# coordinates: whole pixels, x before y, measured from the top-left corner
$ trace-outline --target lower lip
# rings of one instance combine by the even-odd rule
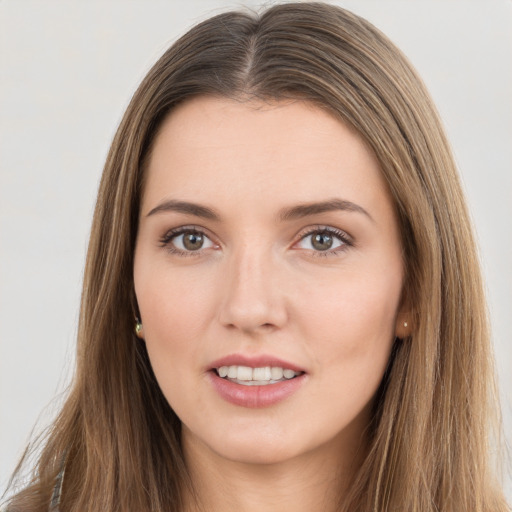
[[[278,383],[259,386],[247,386],[235,383],[223,378],[219,377],[215,371],[209,371],[210,381],[217,392],[224,400],[235,405],[250,408],[262,408],[271,406],[280,402],[289,397],[298,390],[305,380],[305,374]]]

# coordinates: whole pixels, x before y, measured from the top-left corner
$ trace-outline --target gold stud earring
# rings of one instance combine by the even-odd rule
[[[142,329],[143,327],[141,321],[137,319],[136,321],[135,330],[137,336],[140,337],[141,337]]]

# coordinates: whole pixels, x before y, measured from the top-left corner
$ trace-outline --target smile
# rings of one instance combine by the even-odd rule
[[[288,368],[267,366],[254,368],[247,366],[232,365],[230,366],[223,366],[214,369],[218,376],[234,383],[247,386],[261,386],[277,384],[284,381],[292,379],[302,374],[304,372],[298,372]]]

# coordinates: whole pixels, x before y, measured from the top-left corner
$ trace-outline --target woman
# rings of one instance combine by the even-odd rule
[[[494,409],[485,304],[470,225],[453,161],[434,108],[420,80],[397,49],[366,21],[336,7],[314,3],[278,5],[255,17],[237,13],[221,14],[195,27],[167,51],[143,81],[128,108],[110,150],[99,191],[88,254],[80,319],[77,372],[71,392],[51,431],[30,485],[12,500],[10,510],[236,510],[270,509],[464,511],[508,510],[488,464],[488,436]]]

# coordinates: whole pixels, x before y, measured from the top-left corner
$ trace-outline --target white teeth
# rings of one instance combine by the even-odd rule
[[[297,374],[292,370],[288,369],[284,369],[283,371],[283,375],[286,379],[290,379],[294,377]]]
[[[262,381],[265,380],[271,380],[271,368],[269,367],[265,367],[261,368],[254,368],[253,371],[253,376],[252,380]]]
[[[283,368],[277,367],[272,367],[271,370],[271,376],[272,380],[279,380],[283,378]]]
[[[245,366],[224,366],[217,368],[217,372],[220,377],[229,379],[245,385],[262,385],[271,384],[282,381],[286,379],[291,379],[296,376],[301,374],[301,372],[296,372],[293,370],[280,367],[261,367],[253,368]]]
[[[253,369],[249,367],[243,366],[238,366],[237,375],[236,379],[240,380],[247,381],[253,380]]]

